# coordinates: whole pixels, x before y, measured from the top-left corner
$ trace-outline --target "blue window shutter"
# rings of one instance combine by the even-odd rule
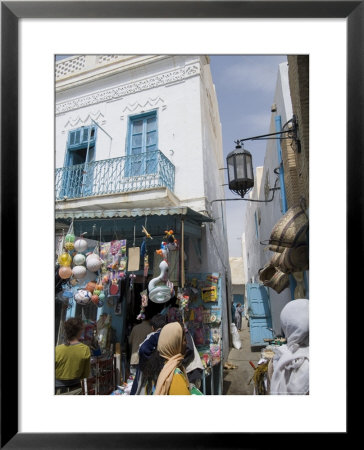
[[[126,176],[135,176],[155,173],[157,170],[157,157],[156,150],[158,150],[157,144],[158,138],[158,133],[157,116],[156,111],[152,111],[152,112],[130,117],[128,138],[127,143],[127,154],[131,157],[130,160],[126,167]]]

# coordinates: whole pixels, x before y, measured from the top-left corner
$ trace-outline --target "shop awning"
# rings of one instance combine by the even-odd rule
[[[181,217],[185,223],[185,233],[193,235],[200,236],[201,230],[201,225],[206,222],[213,222],[214,220],[206,215],[193,210],[188,207],[168,207],[166,208],[148,208],[86,211],[56,211],[55,216],[56,222],[60,223],[69,224],[73,219],[75,228],[75,232],[79,234],[84,231],[88,231],[88,236],[97,235],[101,230],[103,235],[109,235],[116,233],[129,237],[134,225],[135,225],[137,230],[136,234],[140,236],[141,225],[147,224],[147,229],[153,234],[162,235],[165,229],[172,228],[177,234],[180,230]]]
[[[165,216],[172,215],[183,216],[197,223],[213,222],[213,219],[201,213],[195,211],[188,207],[172,207],[168,208],[147,208],[129,209],[107,210],[85,211],[56,211],[55,216],[56,220],[59,219],[101,219],[124,218],[128,218],[152,216]]]

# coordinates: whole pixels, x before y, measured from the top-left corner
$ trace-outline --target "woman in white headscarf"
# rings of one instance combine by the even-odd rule
[[[306,299],[297,299],[289,302],[283,309],[280,316],[282,330],[287,340],[287,344],[277,348],[273,360],[273,374],[270,381],[270,394],[275,394],[279,395],[286,394],[292,395],[296,394],[301,395],[305,395],[309,393],[309,301]]]

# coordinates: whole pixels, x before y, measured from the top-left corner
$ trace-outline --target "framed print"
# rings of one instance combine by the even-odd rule
[[[243,398],[236,396],[227,403],[212,396],[194,405],[164,397],[157,405],[140,401],[133,405],[127,400],[122,406],[119,398],[84,398],[85,402],[64,397],[42,404],[48,386],[43,368],[50,365],[48,334],[42,332],[48,327],[44,306],[51,285],[45,280],[55,275],[49,264],[52,259],[54,233],[43,222],[45,205],[53,202],[53,174],[42,172],[49,164],[36,155],[37,147],[45,144],[53,150],[55,145],[49,111],[54,112],[54,93],[48,82],[38,85],[43,73],[49,71],[49,55],[95,53],[174,54],[173,49],[179,39],[177,54],[191,53],[236,54],[241,39],[241,54],[244,53],[244,39],[254,41],[258,35],[252,24],[261,30],[268,48],[280,49],[280,54],[307,54],[304,39],[305,21],[310,21],[310,30],[318,30],[320,21],[327,22],[327,36],[334,37],[336,25],[341,37],[346,23],[346,43],[320,38],[316,46],[321,49],[326,45],[333,65],[336,45],[339,63],[333,75],[338,77],[339,92],[333,91],[329,111],[320,105],[310,119],[320,138],[335,139],[343,146],[340,158],[322,145],[317,149],[322,166],[328,166],[321,198],[331,211],[337,209],[333,199],[346,191],[346,197],[338,197],[338,211],[342,211],[346,201],[346,220],[338,213],[334,223],[328,223],[313,238],[318,245],[328,232],[333,245],[325,244],[325,248],[338,246],[341,250],[340,264],[347,264],[343,271],[331,265],[332,249],[324,262],[312,264],[330,266],[326,273],[341,274],[342,282],[337,284],[312,274],[313,283],[325,284],[327,298],[337,289],[342,296],[345,284],[347,297],[354,295],[360,265],[349,264],[354,258],[354,249],[362,249],[362,152],[357,150],[363,148],[363,33],[364,7],[362,1],[150,1],[68,1],[5,1],[1,2],[1,309],[1,448],[144,448],[149,445],[158,448],[241,448],[254,447],[258,439],[274,437],[277,433],[293,431],[280,424],[266,423],[276,407],[286,415],[288,400],[260,403],[263,413],[249,413],[253,398],[244,405]],[[139,109],[128,125],[131,139],[128,143],[131,153],[138,147],[132,143],[139,125],[149,134],[156,133],[155,122],[158,113],[148,115]],[[302,440],[311,438],[310,432],[332,432],[330,425],[324,424],[306,430],[303,423],[294,433],[302,433]],[[342,129],[334,129],[328,118],[336,104],[338,117],[342,118],[346,107],[346,120],[341,121]],[[221,43],[229,36],[231,46],[219,46],[211,39],[214,29],[219,30]],[[34,26],[38,26],[40,35],[27,45],[24,36],[30,36]],[[21,102],[33,88],[37,95],[30,105]],[[345,357],[339,371],[340,385],[345,385]],[[320,54],[314,52],[310,67],[316,75],[314,64],[320,65]],[[256,414],[256,427],[246,425],[253,417],[242,418],[242,409],[250,416]],[[259,42],[250,52],[264,54],[264,43]],[[317,414],[309,399],[304,399],[306,411]],[[320,80],[313,82],[314,95],[320,97]],[[345,404],[346,386],[339,396],[340,406]],[[346,300],[342,299],[341,311],[344,318],[347,311]],[[45,422],[45,416],[54,417],[54,427]],[[19,420],[25,410],[32,421]],[[108,23],[111,29],[109,40],[105,39]],[[346,437],[343,420],[339,433]],[[321,396],[318,390],[313,389],[312,398]],[[25,132],[29,120],[33,133]],[[156,35],[161,46],[153,48]],[[163,46],[174,37],[173,46]],[[324,329],[333,329],[322,319]],[[343,80],[347,82],[345,94],[342,88]],[[129,175],[137,169],[128,166]],[[25,203],[21,195],[28,191]],[[52,34],[59,35],[52,44]],[[317,365],[321,361],[315,353]],[[24,409],[24,398],[29,401]],[[42,200],[36,197],[42,191]],[[322,60],[327,56],[323,49]]]

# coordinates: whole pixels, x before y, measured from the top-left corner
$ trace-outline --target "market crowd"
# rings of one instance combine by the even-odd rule
[[[149,318],[147,314],[145,319],[133,327],[128,338],[130,353],[129,372],[135,378],[129,395],[190,395],[193,390],[199,392],[203,370],[201,359],[191,335],[183,324],[182,315],[176,307],[168,324],[168,307],[161,312]],[[65,343],[57,346],[55,359],[56,371],[55,394],[82,394],[80,380],[90,377],[90,360],[91,354],[89,346],[83,344],[80,340],[83,330],[83,321],[79,318],[71,318],[66,321],[64,325]]]
[[[201,360],[192,337],[184,325],[180,311],[176,308],[173,315],[167,314],[168,307],[150,318],[146,315],[144,320],[133,327],[128,338],[130,349],[130,373],[134,378],[130,395],[188,395],[199,392],[203,370]],[[287,339],[287,344],[280,347],[270,364],[268,372],[269,374],[270,394],[309,394],[309,301],[305,299],[298,299],[288,303],[281,312],[282,330]],[[81,380],[90,376],[90,347],[80,341],[84,326],[81,318],[71,318],[64,323],[65,343],[56,347],[55,354],[56,377],[55,386],[55,394],[82,394]]]

